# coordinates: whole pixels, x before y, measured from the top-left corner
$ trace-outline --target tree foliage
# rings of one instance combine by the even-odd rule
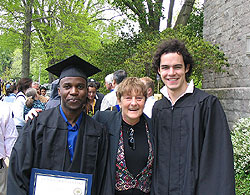
[[[33,23],[34,27],[46,54],[48,62],[48,65],[54,64],[54,63],[74,54],[75,54],[87,60],[89,60],[94,51],[101,47],[101,41],[104,41],[106,39],[102,36],[103,30],[102,32],[98,31],[99,26],[104,25],[102,21],[97,19],[99,11],[98,9],[101,5],[101,3],[95,3],[92,1],[78,1],[74,0],[68,1],[64,0],[58,1],[43,1],[43,3],[36,4],[36,11],[34,15],[35,18]]]
[[[189,30],[192,35],[193,36],[197,36],[201,38],[203,37],[203,29],[204,13],[204,8],[202,7],[200,8],[196,5],[194,6],[187,23],[187,26]]]
[[[102,8],[104,1],[95,2],[91,0],[87,1],[67,0],[34,0],[32,7],[28,7],[33,11],[30,20],[32,25],[31,44],[32,48],[31,53],[31,71],[30,76],[38,78],[38,74],[43,76],[43,70],[50,65],[70,55],[76,54],[87,60],[89,60],[94,51],[101,48],[103,42],[109,42],[109,38],[115,36],[115,32],[112,28],[113,22],[110,26],[105,24],[102,20]],[[3,32],[11,33],[12,32],[17,34],[22,42],[24,40],[26,19],[25,14],[27,11],[27,5],[31,6],[27,1],[19,1],[15,0],[5,1],[1,1],[0,6],[3,10],[0,17],[1,21],[5,21],[0,26]],[[23,47],[22,51],[29,50],[29,47]],[[27,65],[28,65],[27,61],[21,60]],[[37,71],[41,68],[42,66],[42,71]],[[37,65],[40,63],[46,63],[44,64]],[[29,72],[28,68],[25,72]],[[46,77],[44,81],[48,81]]]
[[[149,36],[149,35],[146,36],[142,34],[138,35],[138,38],[131,44],[124,40],[118,40],[115,44],[107,45],[103,51],[98,53],[98,61],[104,64],[99,63],[99,65],[103,70],[100,77],[103,78],[108,74],[116,70],[121,68],[127,71],[129,76],[135,76],[140,77],[145,76],[149,76],[155,80],[156,78],[156,74],[152,68],[152,58],[156,49],[157,45],[163,40],[173,39],[175,38],[184,41],[189,51],[193,57],[195,62],[195,65],[193,69],[193,75],[192,77],[197,85],[202,81],[203,77],[202,72],[208,69],[212,69],[216,71],[223,71],[223,67],[228,64],[223,52],[219,50],[218,46],[210,44],[211,43],[205,41],[188,27],[179,25],[176,29],[172,29],[168,28],[162,32],[158,35]]]
[[[137,46],[143,39],[144,41],[142,33],[137,35],[131,36],[127,35],[123,37],[117,38],[114,42],[110,43],[105,43],[103,44],[101,49],[97,50],[93,56],[92,61],[92,63],[99,67],[102,71],[101,73],[97,74],[94,78],[100,82],[103,87],[104,85],[104,79],[106,75],[112,73],[117,70],[122,69],[126,70],[127,72],[129,67],[124,67],[124,62],[131,57],[137,52]]]
[[[195,0],[185,0],[185,1],[181,9],[179,14],[178,15],[177,20],[176,20],[174,28],[175,28],[179,25],[181,25],[186,26],[194,5],[195,4]]]
[[[16,0],[12,0],[8,1],[1,1],[0,6],[3,13],[1,15],[1,20],[5,22],[1,24],[1,28],[5,30],[5,31],[14,32],[18,33],[20,35],[22,42],[22,67],[21,71],[22,77],[27,77],[29,76],[30,64],[30,57],[31,31],[32,9],[34,0],[24,0],[20,1]]]
[[[163,0],[155,0],[157,1],[149,0],[137,0],[133,1],[129,0],[113,0],[112,3],[116,8],[121,10],[121,12],[127,16],[130,19],[134,21],[138,21],[140,28],[141,31],[146,33],[155,31],[158,32],[159,30],[160,25],[160,21],[162,17],[162,8]]]
[[[20,36],[17,34],[12,32],[6,33],[8,32],[5,32],[0,35],[0,77],[4,79],[13,78],[15,79],[17,77],[11,74],[12,73],[16,71],[12,68],[12,65],[14,61],[13,57],[14,55],[14,53],[17,48],[21,48],[21,43]],[[20,76],[21,67],[18,73]],[[22,65],[20,63],[19,65],[20,67]]]
[[[218,72],[223,70],[224,65],[228,66],[227,60],[225,57],[223,52],[219,50],[218,46],[215,46],[203,40],[202,38],[192,35],[189,28],[184,26],[180,26],[176,29],[172,29],[168,28],[160,34],[160,37],[155,39],[151,41],[145,41],[140,45],[138,45],[137,49],[137,53],[130,59],[126,61],[125,65],[136,66],[144,66],[144,68],[139,72],[150,76],[145,70],[151,70],[147,72],[152,72],[152,68],[147,65],[151,65],[152,58],[157,46],[162,40],[177,39],[184,41],[189,51],[193,57],[195,62],[195,65],[193,69],[193,78],[195,78],[196,84],[200,82],[203,78],[202,72],[208,69],[212,69]],[[137,74],[136,70],[130,69],[133,70],[133,74]]]

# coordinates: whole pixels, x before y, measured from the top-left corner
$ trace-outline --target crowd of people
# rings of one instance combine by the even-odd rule
[[[0,125],[0,194],[19,195],[29,195],[31,174],[33,168],[88,174],[92,174],[92,186],[90,190],[92,195],[217,195],[231,195],[235,194],[233,159],[233,152],[229,129],[226,117],[219,100],[215,96],[210,95],[195,87],[190,78],[194,64],[193,59],[182,41],[174,39],[161,43],[158,47],[153,59],[153,67],[165,85],[161,90],[163,97],[157,101],[154,97],[154,81],[148,77],[137,78],[128,76],[125,70],[118,70],[107,75],[104,79],[106,89],[110,92],[105,95],[99,92],[100,83],[90,77],[101,70],[75,55],[53,65],[45,70],[59,77],[52,84],[50,96],[46,94],[46,88],[28,78],[23,78],[18,81],[17,85],[9,83],[5,85],[5,95],[1,98]]]

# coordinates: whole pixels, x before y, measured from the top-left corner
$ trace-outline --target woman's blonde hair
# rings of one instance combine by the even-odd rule
[[[132,94],[130,93],[135,92],[137,94],[142,94],[147,100],[147,92],[145,84],[138,78],[136,77],[127,77],[119,84],[116,93],[117,98],[120,102],[122,96],[125,94]]]

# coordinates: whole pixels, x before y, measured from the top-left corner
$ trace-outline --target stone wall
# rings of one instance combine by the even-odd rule
[[[209,93],[217,96],[220,100],[225,111],[231,128],[234,122],[241,117],[250,117],[250,56],[246,54],[246,42],[247,35],[250,35],[250,0],[204,0],[204,39],[214,44],[217,44],[224,52],[231,67],[226,67],[226,72],[217,74],[211,71],[206,71],[204,74],[203,89]]]

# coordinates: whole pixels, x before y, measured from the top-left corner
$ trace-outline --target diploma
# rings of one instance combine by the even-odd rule
[[[76,173],[59,171],[40,169],[33,168],[32,170],[30,182],[30,195],[58,195],[56,194],[65,195],[91,195],[92,175],[88,174]]]

